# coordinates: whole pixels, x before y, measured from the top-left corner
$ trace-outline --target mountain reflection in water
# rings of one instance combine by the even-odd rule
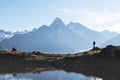
[[[71,72],[66,72],[62,70],[55,70],[53,71],[46,71],[39,73],[19,73],[15,75],[10,74],[0,75],[0,80],[103,80],[101,78],[91,77],[83,76],[85,75],[77,73]]]

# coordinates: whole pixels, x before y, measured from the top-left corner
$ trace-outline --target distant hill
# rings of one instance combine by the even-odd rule
[[[97,42],[97,45],[99,45],[103,43],[104,41],[108,40],[108,37],[104,36],[101,32],[94,31],[89,29],[85,26],[79,23],[70,22],[69,24],[65,25],[63,21],[59,18],[56,18],[50,26],[48,26],[44,25],[39,28],[27,33],[22,34],[18,34],[14,35],[11,39],[2,40],[4,41],[0,42],[0,49],[3,50],[9,50],[13,47],[14,47],[21,51],[38,51],[46,53],[72,53],[81,50],[85,50],[91,48],[92,48],[92,42],[95,41]]]
[[[119,35],[119,33],[115,32],[111,32],[107,30],[103,30],[105,31],[100,32],[103,36],[107,38],[107,40],[108,40]]]
[[[112,38],[113,39],[108,40],[101,45],[103,47],[105,47],[107,45],[111,45],[120,46],[120,41],[119,43],[120,39],[120,35],[117,36]]]

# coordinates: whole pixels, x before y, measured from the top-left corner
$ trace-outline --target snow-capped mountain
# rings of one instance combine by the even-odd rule
[[[50,26],[48,26],[44,25],[39,28],[27,33],[21,34],[17,34],[11,38],[9,39],[4,40],[1,42],[0,43],[0,49],[3,50],[9,50],[13,47],[14,47],[21,51],[38,51],[48,53],[72,53],[78,51],[87,49],[92,48],[92,42],[95,41],[97,42],[97,45],[99,45],[103,43],[103,42],[107,40],[108,39],[99,32],[88,29],[87,27],[81,24],[77,23],[71,22],[67,25],[65,25],[63,21],[59,18],[56,18]]]
[[[20,32],[20,31],[13,32],[13,33],[9,31],[0,30],[0,41],[2,41],[2,40],[11,38],[16,34],[23,34],[29,32],[27,30],[23,31]]]
[[[22,31],[17,31],[12,34],[22,34],[30,32],[26,30]]]
[[[0,30],[0,41],[4,40],[2,39],[7,39],[12,37],[14,34],[10,32],[7,32],[3,30]]]

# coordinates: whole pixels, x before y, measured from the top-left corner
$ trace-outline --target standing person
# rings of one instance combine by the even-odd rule
[[[97,42],[93,41],[93,48],[95,48],[96,43]]]

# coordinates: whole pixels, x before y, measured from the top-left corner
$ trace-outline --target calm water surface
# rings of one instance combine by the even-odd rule
[[[67,72],[62,70],[57,70],[53,71],[46,71],[39,73],[19,73],[15,75],[9,74],[4,74],[6,75],[1,74],[0,76],[0,80],[102,80],[104,79],[93,77],[88,77],[82,74],[78,73],[71,72]]]

